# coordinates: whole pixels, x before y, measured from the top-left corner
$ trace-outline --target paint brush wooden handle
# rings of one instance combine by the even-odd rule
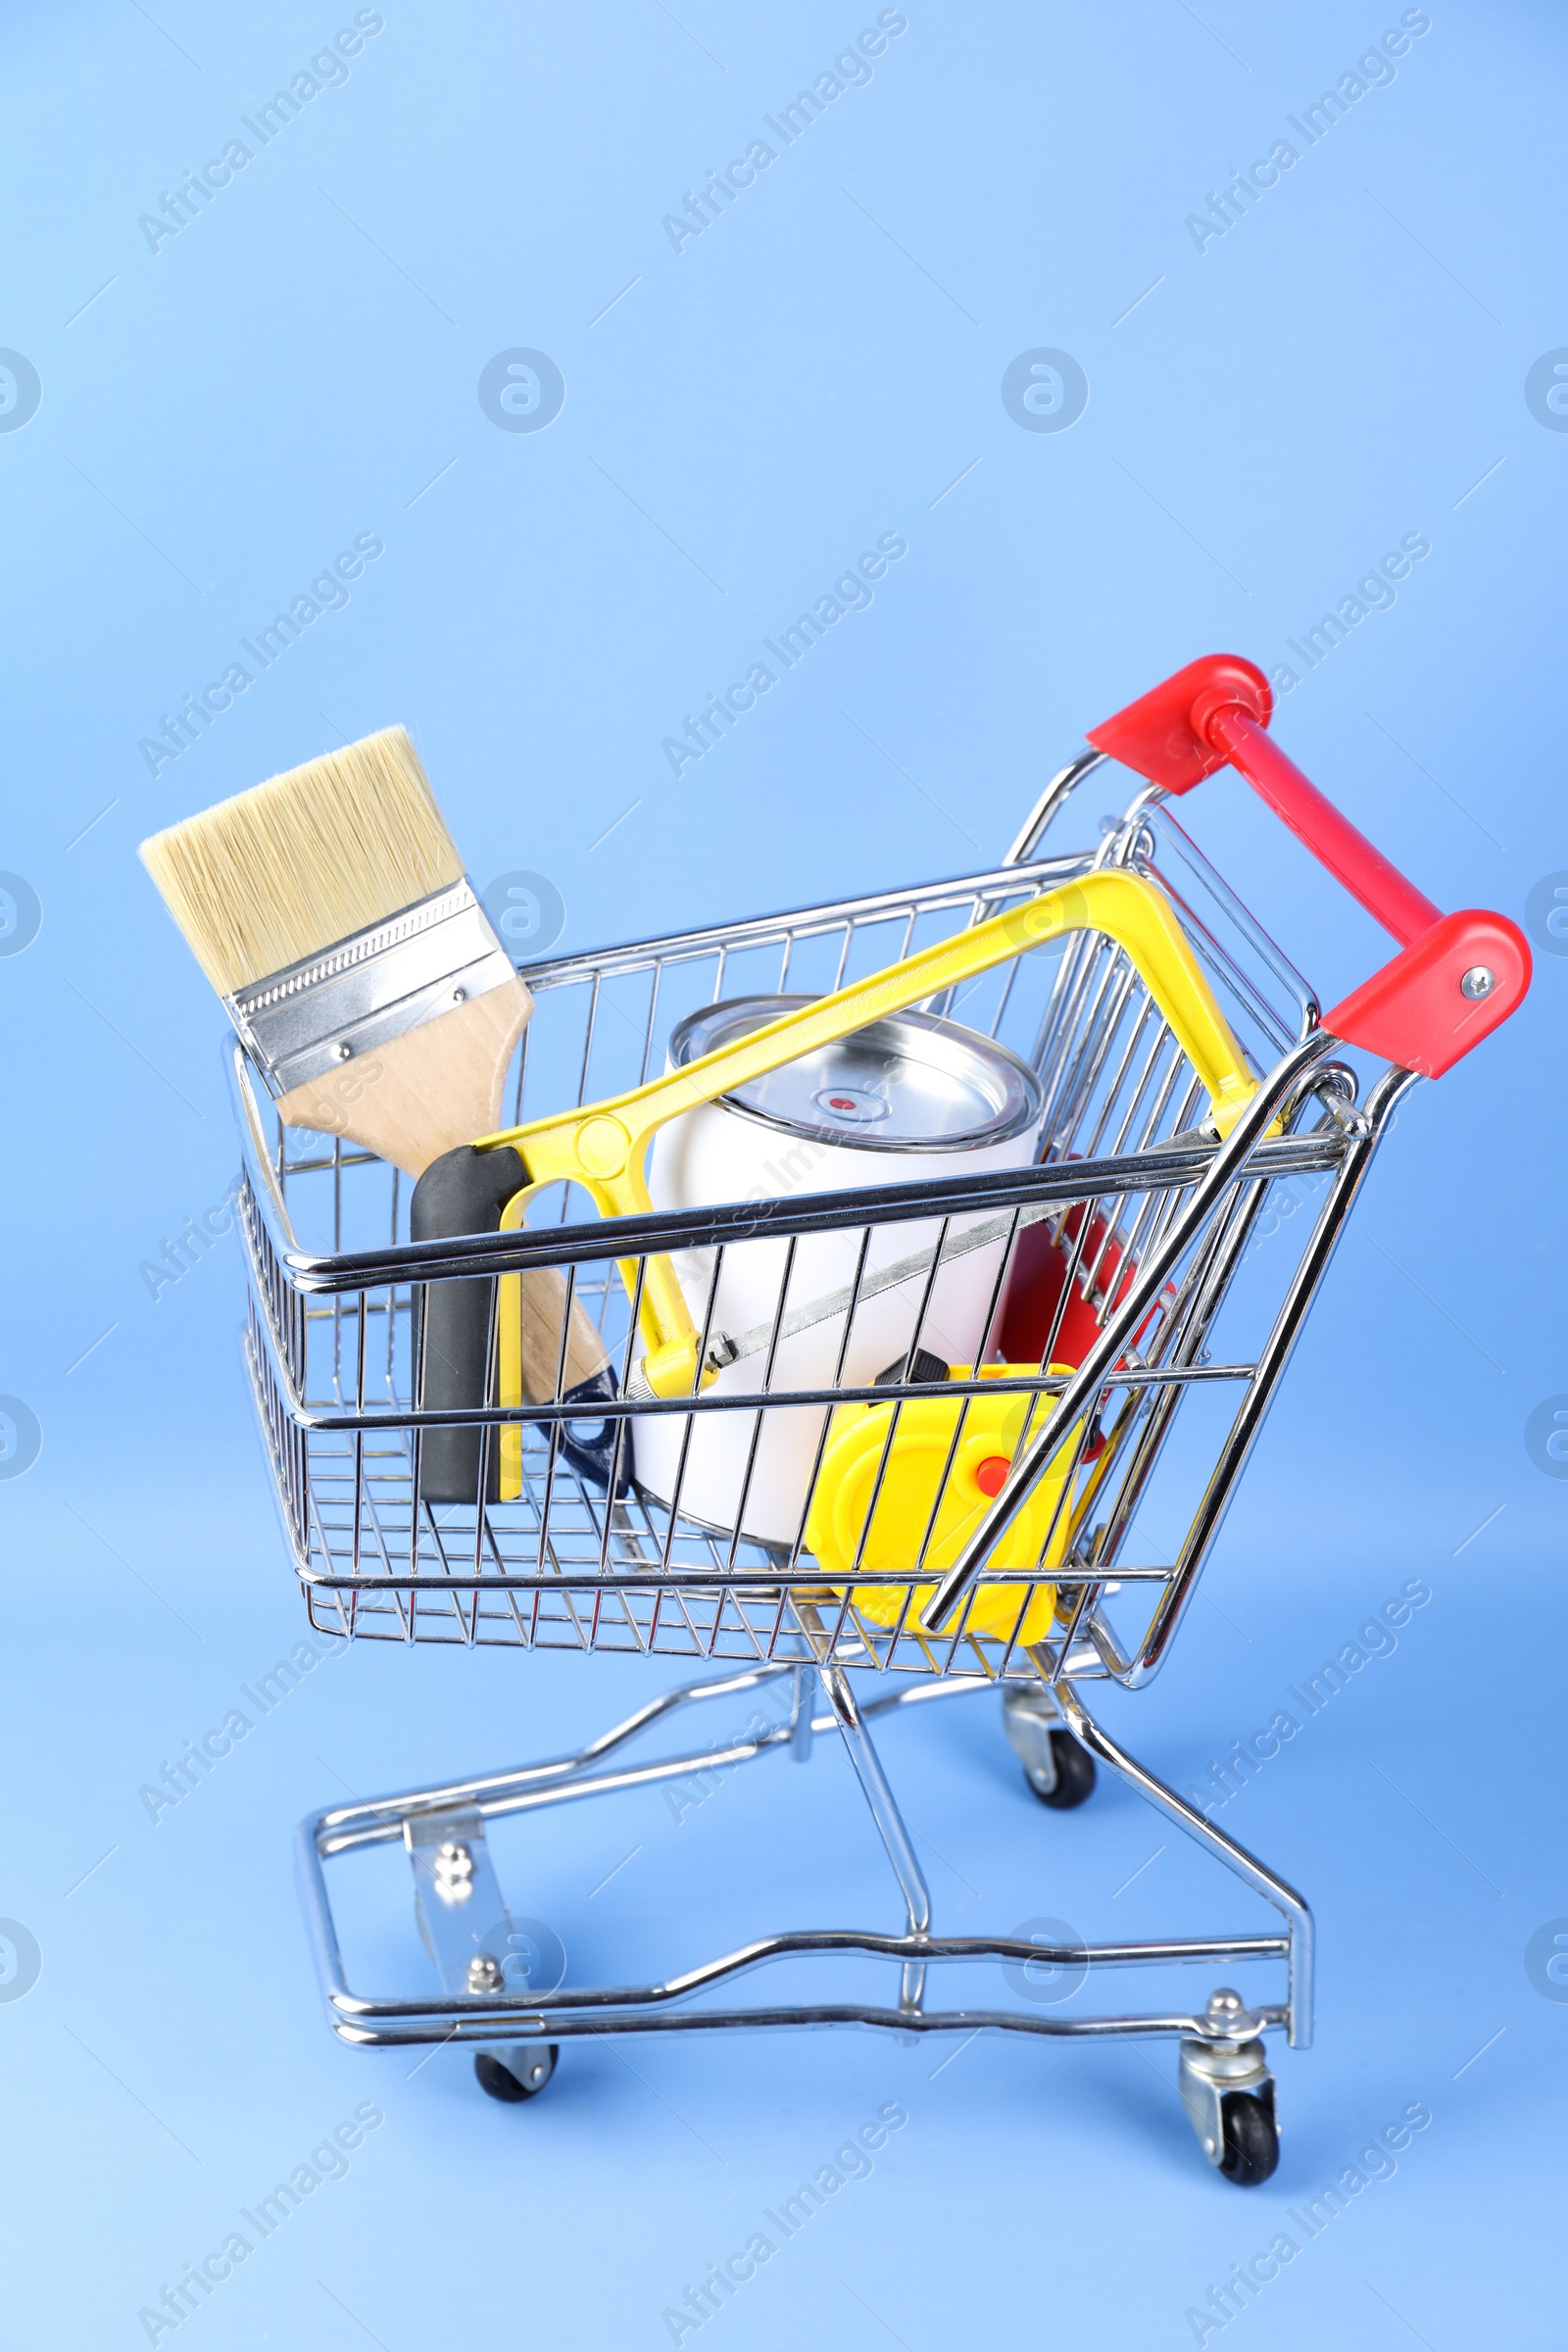
[[[464,1150],[471,1138],[495,1130],[510,1058],[531,1011],[532,999],[518,979],[345,1063],[333,1075],[299,1086],[278,1101],[278,1114],[288,1123],[341,1136],[371,1151],[416,1178],[412,1220],[415,1242],[497,1231],[503,1205],[526,1181],[498,1164],[513,1154],[481,1154]],[[470,1279],[425,1286],[417,1339],[420,1409],[471,1409],[494,1399],[492,1322],[495,1281]],[[522,1386],[526,1401],[543,1402],[556,1396],[567,1289],[563,1274],[544,1267],[522,1275]],[[474,1501],[479,1497],[483,1429],[426,1431],[421,1449],[420,1494],[428,1503]],[[610,1361],[592,1320],[572,1301],[561,1394],[591,1387],[603,1396]],[[491,1438],[484,1497],[498,1499],[498,1443]]]

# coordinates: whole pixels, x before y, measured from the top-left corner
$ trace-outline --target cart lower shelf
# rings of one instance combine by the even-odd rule
[[[552,2079],[562,2043],[576,2037],[854,2025],[909,2036],[995,2032],[1054,2038],[1167,2037],[1180,2041],[1180,2093],[1207,2162],[1239,2186],[1269,2178],[1279,2158],[1274,2086],[1261,2036],[1281,2028],[1297,2049],[1311,2042],[1312,1919],[1301,1896],[1136,1761],[1093,1719],[1071,1684],[1006,1683],[1002,1690],[1004,1726],[1033,1791],[1047,1806],[1066,1810],[1091,1796],[1099,1765],[1116,1774],[1283,1915],[1280,1934],[1076,1943],[1008,1936],[947,1936],[933,1933],[931,1895],[867,1725],[875,1716],[986,1688],[968,1679],[934,1679],[861,1704],[846,1668],[785,1661],[707,1679],[662,1695],[570,1756],[318,1812],[299,1828],[302,1893],[318,1975],[333,2032],[358,2046],[471,2045],[480,2087],[511,2104],[534,2098]],[[818,1735],[842,1737],[905,1904],[906,1933],[809,1929],[766,1936],[657,1984],[605,1987],[564,1986],[564,1953],[547,1930],[514,1919],[499,1887],[485,1829],[489,1819],[737,1767],[782,1745],[805,1763]],[[1105,1968],[1267,1959],[1286,1962],[1286,2000],[1251,2009],[1229,1987],[1216,1987],[1201,2012],[1046,2015],[1040,2006],[942,2009],[927,1999],[931,1970],[944,1962],[997,1961],[1026,1987],[1070,1973],[1077,1984]],[[398,1840],[413,1869],[417,1922],[440,1990],[420,1999],[356,1993],[346,1981],[323,1865],[335,1854]],[[898,2001],[716,2006],[711,1996],[761,1966],[789,1957],[851,1953],[898,1964]],[[789,1718],[755,1737],[641,1765],[606,1761],[680,1708],[783,1682],[790,1684]]]

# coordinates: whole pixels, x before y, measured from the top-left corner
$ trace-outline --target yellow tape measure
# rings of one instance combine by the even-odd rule
[[[898,1623],[911,1585],[864,1583],[862,1579],[916,1567],[939,1577],[954,1564],[990,1507],[1023,1443],[1048,1420],[1056,1400],[1049,1395],[942,1396],[840,1407],[833,1416],[806,1526],[806,1542],[841,1593],[847,1589],[857,1609],[884,1626]],[[1082,1421],[1068,1432],[986,1563],[993,1570],[1044,1569],[1060,1564],[1072,1535],[1073,1511],[1058,1504],[1074,1464]],[[1053,1620],[1054,1587],[979,1587],[965,1622],[966,1631],[1030,1642],[1044,1638]],[[978,1377],[1038,1376],[1037,1364],[985,1367]],[[937,1585],[921,1582],[906,1623],[915,1627]],[[975,1377],[967,1366],[954,1366],[954,1380]]]

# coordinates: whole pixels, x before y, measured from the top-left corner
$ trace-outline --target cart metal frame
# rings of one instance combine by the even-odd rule
[[[1304,2049],[1312,2034],[1312,1918],[1301,1895],[1136,1760],[1090,1712],[1082,1689],[1097,1679],[1140,1689],[1163,1664],[1349,1211],[1411,1073],[1389,1066],[1357,1107],[1357,1080],[1308,988],[1170,815],[1159,790],[1142,789],[1091,853],[1043,858],[1043,833],[1103,756],[1090,751],[1055,776],[998,870],[522,968],[538,1004],[515,1086],[576,1084],[578,1102],[601,1097],[607,1037],[622,1084],[649,1074],[675,975],[695,976],[715,1001],[758,956],[772,956],[780,989],[824,951],[838,982],[870,941],[889,962],[929,923],[961,926],[1108,860],[1145,873],[1170,896],[1259,1078],[1254,1099],[1222,1144],[1203,1124],[1201,1093],[1127,959],[1110,942],[1076,940],[1047,975],[1032,1055],[1049,1099],[1044,1159],[1023,1172],[594,1222],[562,1203],[562,1224],[411,1247],[397,1175],[336,1142],[278,1130],[237,1046],[227,1055],[246,1165],[241,1197],[251,1290],[245,1354],[287,1541],[317,1629],[361,1638],[686,1655],[705,1662],[703,1678],[658,1697],[573,1754],[317,1812],[298,1831],[301,1894],[332,2031],[362,2047],[454,2042],[477,2049],[485,2087],[518,2099],[544,2086],[561,2041],[591,2034],[857,2024],[907,2035],[994,2031],[1047,2037],[1177,2037],[1182,2094],[1208,2160],[1244,2183],[1272,2170],[1273,2087],[1260,2036],[1274,2029]],[[1067,1559],[1048,1572],[987,1570],[988,1534],[949,1570],[922,1617],[911,1581],[897,1624],[872,1619],[805,1551],[688,1522],[627,1484],[638,1414],[816,1408],[919,1396],[907,1371],[891,1386],[774,1390],[771,1362],[791,1300],[788,1272],[754,1399],[630,1396],[636,1319],[613,1269],[664,1250],[710,1276],[710,1316],[723,1251],[762,1233],[794,1252],[801,1236],[853,1229],[908,1223],[925,1239],[926,1287],[983,1216],[1010,1252],[1043,1220],[1066,1265],[1054,1334],[1072,1290],[1093,1304],[1100,1335],[1070,1378],[1041,1367],[1003,1385],[1051,1396],[1056,1433],[1080,1423]],[[904,1906],[903,1931],[803,1930],[765,1936],[656,1984],[565,1986],[506,1908],[485,1838],[489,1820],[750,1762],[835,1734],[845,1742]],[[936,1933],[929,1891],[868,1727],[890,1711],[989,1689],[1002,1692],[1004,1728],[1036,1792],[1052,1802],[1065,1740],[1124,1782],[1280,1915],[1277,1932],[1064,1945]],[[572,1396],[459,1415],[416,1410],[416,1303],[422,1284],[554,1265],[619,1348],[619,1396],[600,1407],[615,1444],[609,1490],[596,1493],[564,1451],[585,1409]],[[1055,2014],[1040,2005],[944,2009],[927,1999],[932,1967],[979,1960],[1045,1972],[1279,1959],[1285,1997],[1250,2008],[1224,1986],[1190,2011]],[[403,1841],[439,1990],[407,1999],[356,1991],[343,1967],[324,1865],[350,1849]],[[418,1500],[421,1431],[461,1420],[491,1432],[521,1425],[528,1470],[520,1502],[439,1514]],[[735,2004],[736,1981],[778,1960],[845,1953],[897,1966],[897,2000]],[[685,1707],[775,1685],[789,1689],[789,1721],[762,1735],[634,1765],[620,1751]],[[1190,1509],[1173,1559],[1150,1558],[1140,1520],[1186,1401],[1241,1393],[1229,1422],[1187,1468]],[[1273,1257],[1261,1337],[1214,1360],[1228,1299],[1264,1255],[1267,1205],[1288,1183],[1314,1200]],[[976,1595],[1016,1587],[1020,1610],[1048,1585],[1056,1594],[1050,1636],[1026,1642],[975,1631]],[[999,1032],[1021,1013],[1020,957],[983,1006],[932,1004]],[[356,1204],[373,1183],[389,1239],[362,1242]],[[560,1005],[577,1007],[581,1047],[551,1037]],[[615,991],[641,985],[647,1011],[629,1017]]]

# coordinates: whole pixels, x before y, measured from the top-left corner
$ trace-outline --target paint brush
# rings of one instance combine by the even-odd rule
[[[331,1133],[365,1148],[417,1179],[440,1158],[442,1178],[424,1199],[416,1182],[412,1221],[415,1242],[497,1229],[505,1200],[495,1198],[496,1159],[461,1149],[500,1126],[506,1072],[533,1003],[482,909],[406,731],[393,726],[280,775],[149,838],[139,853],[288,1125]],[[470,1281],[427,1285],[419,1343],[422,1409],[476,1409],[490,1399],[490,1282]],[[427,1503],[474,1500],[497,1497],[498,1441],[480,1428],[425,1430],[419,1491]],[[566,1291],[562,1274],[549,1268],[525,1274],[523,1388],[529,1402],[556,1396]],[[605,1349],[590,1320],[572,1304],[561,1394],[589,1404],[614,1394]],[[456,1181],[471,1157],[482,1183]]]

